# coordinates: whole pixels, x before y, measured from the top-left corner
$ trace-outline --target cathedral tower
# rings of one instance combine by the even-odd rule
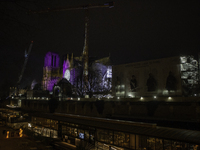
[[[43,90],[47,90],[52,91],[53,89],[54,84],[55,84],[62,78],[62,74],[60,70],[59,63],[59,55],[55,53],[51,52],[48,52],[45,57],[44,61],[43,74],[43,79],[42,84],[43,82],[42,86],[43,84]]]

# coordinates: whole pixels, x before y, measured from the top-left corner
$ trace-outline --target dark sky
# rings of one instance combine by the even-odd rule
[[[199,14],[199,1],[179,1],[175,0],[171,2],[167,0],[145,0],[116,0],[114,8],[98,8],[89,10],[90,19],[89,24],[89,55],[92,56],[104,57],[110,54],[114,64],[126,63],[186,54],[197,56],[200,47],[199,36],[200,19]],[[27,10],[42,10],[48,8],[53,8],[63,6],[77,6],[91,4],[103,4],[108,1],[98,0],[20,0],[0,0],[0,24],[1,28],[0,33],[0,46],[1,54],[0,62],[1,71],[0,75],[1,79],[0,84],[4,82],[8,82],[13,85],[16,84],[24,62],[24,51],[29,47],[31,39],[34,41],[33,46],[21,84],[30,83],[34,78],[39,82],[42,78],[42,72],[45,54],[49,51],[57,52],[61,55],[68,53],[74,53],[75,56],[80,56],[83,50],[84,34],[84,10],[72,10],[61,12],[53,12],[42,14],[27,14]]]

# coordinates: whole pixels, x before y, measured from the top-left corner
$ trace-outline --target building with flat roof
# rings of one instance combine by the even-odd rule
[[[86,145],[90,145],[91,149],[106,150],[114,149],[117,150],[129,150],[133,149],[138,150],[160,150],[175,149],[186,150],[184,149],[197,150],[200,146],[200,132],[198,131],[187,130],[171,128],[164,127],[160,127],[155,124],[143,123],[127,121],[89,117],[76,115],[72,115],[59,113],[53,114],[32,114],[32,120],[29,125],[29,129],[33,130],[39,134],[49,137],[62,139],[62,141],[66,142],[68,146],[74,147],[74,146],[78,147],[82,143],[89,143]]]
[[[120,97],[130,97],[134,98],[135,97],[152,96],[156,97],[157,96],[178,96],[187,95],[185,96],[191,95],[196,96],[197,92],[197,86],[199,81],[198,76],[198,62],[191,56],[180,56],[182,57],[177,56],[177,57],[164,58],[160,59],[145,61],[132,63],[113,66],[113,77],[112,88],[113,96]]]

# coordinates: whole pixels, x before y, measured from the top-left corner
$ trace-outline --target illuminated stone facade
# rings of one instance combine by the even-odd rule
[[[77,78],[78,78],[81,73],[82,69],[82,58],[80,57],[75,57],[74,59],[73,54],[73,52],[70,56],[69,54],[63,56],[63,73],[62,77],[68,80],[71,84],[71,85],[75,86]]]
[[[195,87],[194,85],[198,83],[197,61],[190,57],[182,56],[184,57],[173,57],[154,60],[125,64],[121,65],[113,66],[113,80],[112,87],[113,95],[119,97],[132,97],[153,96],[156,98],[156,96],[166,96],[171,95],[176,96],[194,94],[189,92],[187,88],[194,89]]]
[[[59,66],[59,55],[55,53],[49,52],[48,52],[45,57],[43,72],[43,89],[46,90],[53,92],[55,91],[54,87],[55,88],[61,92],[63,90],[62,89],[58,87],[57,83],[63,78],[67,79],[70,82],[71,86],[78,95],[83,95],[83,85],[84,87],[83,80],[83,61],[82,56],[78,57],[74,57],[73,54],[69,55],[69,54],[63,56],[62,61],[62,67]],[[106,58],[98,59],[92,59],[94,58],[89,59],[89,71],[88,78],[87,91],[88,93],[101,92],[105,92],[109,93],[111,89],[112,75],[112,67],[110,61],[110,57],[104,57]],[[57,94],[61,96],[63,95],[61,94]]]
[[[86,84],[87,86],[87,94],[92,93],[109,93],[111,89],[112,73],[112,68],[109,57],[104,57],[106,58],[98,59],[90,58],[89,60],[89,64],[88,83]],[[76,91],[78,95],[83,95],[84,84],[83,75],[83,61],[82,57],[73,57],[73,53],[70,57],[70,55],[66,55],[64,56],[63,65],[63,78],[67,79],[71,84]]]
[[[197,87],[199,80],[198,66],[198,62],[191,56],[183,56],[181,57],[180,58],[180,66],[181,72],[182,88],[184,93],[189,95],[194,94],[196,94],[193,92],[197,92],[192,90]]]
[[[59,63],[59,55],[55,53],[49,52],[48,52],[45,57],[43,71],[43,81],[42,79],[43,90],[46,90],[53,91],[53,87],[62,77],[61,68],[60,70]]]

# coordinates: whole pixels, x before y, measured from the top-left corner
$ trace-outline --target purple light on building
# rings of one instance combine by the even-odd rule
[[[53,91],[53,88],[56,83],[57,85],[58,80],[51,80],[53,81],[49,81],[48,85],[50,85],[46,88],[48,89],[46,90]]]
[[[52,52],[48,52],[45,56],[44,61],[43,76],[44,74],[43,83],[43,89],[46,90],[52,91],[53,89],[54,84],[55,84],[59,81],[60,77],[59,73],[58,74],[55,72],[59,72],[59,56],[58,54]]]
[[[64,76],[67,69],[69,69],[70,65],[70,64],[69,60],[64,60],[63,67],[63,78],[65,78],[65,76]]]
[[[59,67],[59,55],[57,54],[52,52],[48,52],[45,57],[44,63],[44,67],[48,66],[49,67]]]

